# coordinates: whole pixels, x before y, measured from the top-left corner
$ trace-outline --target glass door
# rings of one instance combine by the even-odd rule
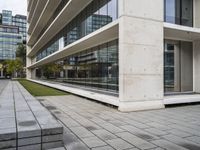
[[[167,40],[165,41],[164,52],[164,89],[165,93],[176,93],[193,91],[193,60],[192,47],[192,43],[190,42],[176,41],[169,40]]]

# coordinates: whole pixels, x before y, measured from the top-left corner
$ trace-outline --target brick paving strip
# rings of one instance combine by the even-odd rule
[[[5,150],[37,150],[55,148],[63,146],[63,140],[62,142],[63,134],[63,128],[61,124],[52,116],[50,112],[37,101],[35,97],[34,97],[29,93],[16,81],[0,80],[0,86],[1,84],[0,93],[0,149]]]
[[[90,150],[88,149],[97,150],[142,150],[200,150],[200,105],[194,105],[182,107],[170,108],[160,110],[144,111],[138,112],[122,113],[113,108],[104,105],[90,100],[72,95],[68,95],[65,96],[38,97],[38,99],[57,119],[61,121],[64,127],[64,145],[67,150]]]

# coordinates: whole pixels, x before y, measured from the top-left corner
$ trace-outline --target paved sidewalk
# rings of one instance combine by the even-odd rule
[[[9,80],[5,80],[1,79],[0,82],[0,94],[1,94],[3,90],[9,82]]]
[[[171,108],[159,110],[126,113],[122,113],[113,108],[105,106],[105,105],[72,95],[67,96],[45,97],[38,98],[63,124],[65,128],[64,141],[66,150],[85,150],[89,149],[96,150],[111,150],[115,149],[120,150],[136,150],[140,149],[151,150],[187,150],[185,149],[194,150],[200,150],[200,105]]]

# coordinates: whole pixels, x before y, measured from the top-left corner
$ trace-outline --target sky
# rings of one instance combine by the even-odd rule
[[[19,14],[24,15],[28,15],[26,14],[27,12],[26,13],[27,7],[27,0],[0,0],[0,12],[1,14],[2,10],[10,10],[12,11],[12,15]]]

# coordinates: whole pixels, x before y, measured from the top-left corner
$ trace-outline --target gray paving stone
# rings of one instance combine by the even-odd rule
[[[130,148],[134,147],[133,146],[125,141],[119,138],[115,139],[109,140],[106,142],[113,147],[118,150],[124,150]]]
[[[148,149],[155,148],[156,146],[152,144],[151,143],[144,140],[138,137],[127,132],[122,132],[124,133],[118,133],[117,136],[118,136],[126,141],[130,143],[138,148],[143,149]]]
[[[118,127],[113,125],[114,124],[108,123],[102,123],[104,124],[100,124],[100,126],[109,131],[113,133],[117,133],[125,131],[125,130],[122,129]]]
[[[153,144],[154,142],[154,144],[163,148],[167,150],[188,150],[186,148],[179,146],[173,143],[166,140],[161,139],[161,140],[152,141]]]
[[[92,131],[94,134],[103,140],[109,140],[117,138],[114,134],[111,133],[104,129],[99,129],[101,130],[96,130]]]
[[[183,147],[188,148],[186,149],[199,150],[200,149],[200,145],[197,144],[191,141],[185,140],[187,139],[182,138],[172,135],[166,135],[162,137],[166,139],[167,139],[167,140],[176,144]]]
[[[182,131],[178,129],[170,129],[172,130],[168,130],[166,131],[172,134],[183,138],[186,137],[192,136],[193,135],[184,131]]]
[[[73,127],[71,128],[70,128],[74,134],[75,134],[79,137],[81,138],[94,136],[94,134],[93,134],[85,128],[83,127]]]
[[[157,139],[159,139],[159,137],[154,135],[153,134],[146,131],[142,129],[139,129],[133,126],[129,125],[124,125],[126,126],[122,126],[120,127],[129,132],[130,132],[136,136],[137,136],[145,140],[149,141]]]
[[[103,147],[92,148],[92,150],[114,150],[112,147],[108,146],[101,146]]]
[[[160,136],[164,135],[169,134],[168,132],[164,131],[154,128],[151,128],[147,129],[143,129],[146,131],[155,135]]]
[[[92,137],[82,138],[82,140],[89,148],[100,147],[98,146],[103,146],[107,145],[107,144],[98,138],[94,136]]]
[[[80,126],[80,124],[74,120],[70,118],[66,118],[62,117],[63,118],[59,118],[68,128],[72,127],[76,127]]]
[[[198,136],[193,136],[189,137],[185,138],[185,139],[193,142],[199,145],[200,145],[200,137]]]

